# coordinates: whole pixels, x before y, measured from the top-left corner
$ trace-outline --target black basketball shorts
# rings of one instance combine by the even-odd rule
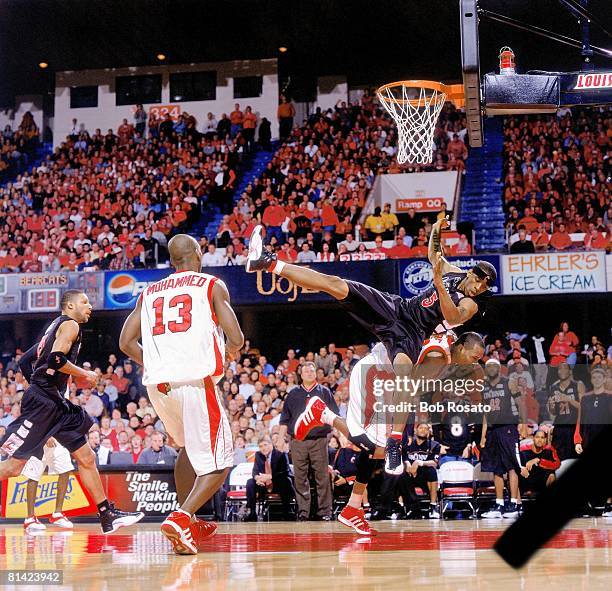
[[[53,437],[70,452],[74,452],[86,443],[86,435],[94,422],[84,409],[67,400],[44,393],[38,386],[32,385],[25,391],[21,404],[21,416],[8,426],[5,436],[0,443],[0,447],[4,453],[19,459],[28,459],[32,456],[42,459],[44,445],[49,438]]]
[[[517,425],[495,426],[486,432],[486,441],[482,456],[482,470],[500,476],[513,469],[520,474],[520,467],[519,444],[520,440]]]
[[[425,335],[419,328],[408,323],[400,317],[399,307],[403,299],[401,296],[380,291],[370,286],[356,281],[346,280],[349,290],[348,296],[339,302],[352,318],[385,345],[392,363],[398,353],[405,353],[416,365]]]

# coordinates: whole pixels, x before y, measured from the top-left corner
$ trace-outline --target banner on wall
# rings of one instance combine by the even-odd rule
[[[4,274],[0,275],[0,314],[51,312],[59,311],[62,294],[69,289],[79,289],[85,291],[94,309],[101,309],[104,305],[104,272],[79,273],[75,272],[51,272],[49,273],[38,273]]]
[[[433,286],[433,269],[428,259],[400,259],[398,268],[400,292],[399,292],[402,297],[410,298],[421,294]],[[469,270],[479,262],[484,261],[491,263],[495,268],[497,272],[497,280],[492,289],[493,294],[501,294],[500,260],[498,255],[473,255],[475,256],[455,257],[449,257],[448,261],[454,265],[465,271]]]
[[[225,282],[229,289],[233,305],[281,304],[295,302],[306,303],[331,302],[331,297],[322,292],[303,289],[287,279],[274,274],[261,272],[246,273],[244,267],[211,267],[203,270],[218,277]],[[133,309],[141,292],[150,284],[166,277],[172,273],[172,269],[158,269],[154,270],[120,271],[106,273],[104,305],[105,309]],[[390,260],[382,261],[362,261],[355,263],[321,263],[308,266],[329,275],[335,275],[369,284],[385,291],[394,292],[396,288],[394,268],[395,262]]]
[[[164,516],[179,507],[172,468],[159,468],[155,466],[143,466],[136,469],[127,469],[101,467],[100,474],[103,487],[107,497],[113,500],[124,511],[143,511],[149,516]],[[12,477],[2,482],[2,517],[9,519],[22,519],[27,517],[27,500],[26,496],[27,478],[20,476]],[[68,516],[79,516],[96,517],[98,508],[89,498],[78,476],[74,474],[70,477],[64,504],[64,513]],[[38,517],[47,517],[54,511],[57,494],[57,476],[44,475],[38,484],[35,512]]]
[[[558,293],[574,293],[606,292],[606,255],[602,250],[593,252],[573,252],[563,253],[559,252],[536,254],[506,255],[502,257],[503,295],[516,295]]]
[[[456,171],[444,171],[442,172],[432,172],[397,174],[384,174],[376,177],[374,189],[374,205],[381,207],[386,203],[391,203],[392,211],[396,213],[404,213],[411,209],[415,209],[417,213],[422,212],[437,212],[445,209],[453,211],[460,187],[459,179],[461,175]]]
[[[27,495],[26,497],[28,479],[21,475],[17,477],[12,477],[2,482],[2,518],[17,518],[22,519],[27,517]],[[69,516],[96,515],[97,507],[88,497],[85,489],[77,475],[74,474],[70,476],[64,503],[63,512]],[[55,505],[57,494],[57,475],[44,475],[38,483],[35,506],[35,514],[40,517],[47,517],[55,511]]]

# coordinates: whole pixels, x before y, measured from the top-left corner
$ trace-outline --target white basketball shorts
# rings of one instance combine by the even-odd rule
[[[346,421],[351,437],[357,437],[364,435],[376,446],[385,448],[387,436],[387,418],[383,407],[384,399],[374,395],[371,383],[363,384],[364,377],[367,383],[373,380],[361,374],[363,373],[357,366],[351,372],[349,384],[349,398]],[[371,365],[370,372],[377,376],[376,367]],[[379,374],[384,378],[383,374]]]
[[[230,426],[225,410],[218,397],[215,386],[211,378],[182,383],[174,383],[146,386],[149,398],[158,416],[162,421],[167,432],[180,447],[184,447],[195,472],[199,476],[233,466],[233,444]]]

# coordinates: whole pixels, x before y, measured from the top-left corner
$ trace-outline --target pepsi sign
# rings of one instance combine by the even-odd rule
[[[127,272],[123,271],[106,273],[105,284],[105,309],[130,309],[135,306],[141,292],[149,285],[164,278],[172,273],[172,269],[157,269],[153,270],[140,270],[137,272]]]

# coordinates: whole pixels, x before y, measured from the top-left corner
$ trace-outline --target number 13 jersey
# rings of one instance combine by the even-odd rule
[[[148,287],[141,293],[141,327],[144,367],[142,384],[182,383],[202,379],[208,376],[218,380],[222,375],[225,350],[225,339],[213,308],[212,294],[213,286],[217,278],[208,274],[189,271],[178,271]]]

